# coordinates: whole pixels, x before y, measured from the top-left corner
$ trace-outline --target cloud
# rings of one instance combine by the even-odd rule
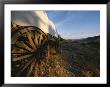
[[[73,19],[74,18],[76,17],[70,16],[66,16],[63,20],[55,24],[58,26],[61,26],[66,23]]]
[[[81,13],[86,13],[81,11],[67,11],[63,13],[67,15],[63,16],[62,20],[59,20],[59,22],[56,23],[57,26],[61,26],[65,24],[66,24],[71,22],[75,23],[75,22],[81,21],[86,16]],[[82,14],[82,15],[81,14]]]

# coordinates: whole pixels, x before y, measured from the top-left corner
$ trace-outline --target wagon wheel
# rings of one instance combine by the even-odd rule
[[[34,71],[35,65],[38,61],[45,57],[47,53],[47,38],[46,34],[41,31],[41,30],[36,27],[24,27],[20,26],[22,27],[17,27],[13,28],[12,32],[11,33],[11,75],[14,76],[32,76],[32,72]]]

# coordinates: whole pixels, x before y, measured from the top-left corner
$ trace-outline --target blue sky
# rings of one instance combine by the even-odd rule
[[[66,39],[78,39],[90,37],[98,35],[100,35],[100,11],[46,11],[49,18],[49,19],[53,21],[56,26],[58,31],[61,36],[62,37]]]

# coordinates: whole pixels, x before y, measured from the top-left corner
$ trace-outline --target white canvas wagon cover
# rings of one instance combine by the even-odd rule
[[[56,28],[54,24],[48,17],[45,11],[12,11],[11,14],[11,21],[16,24],[18,25],[25,26],[35,26],[39,28],[45,33],[47,34],[48,33],[52,35],[53,36],[58,37],[58,34]]]

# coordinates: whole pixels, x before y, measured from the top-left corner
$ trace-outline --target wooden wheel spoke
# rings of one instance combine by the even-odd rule
[[[30,52],[27,52],[23,53],[17,52],[18,53],[13,52],[12,54],[18,54],[18,55],[22,54],[27,55],[25,54],[30,54]]]
[[[32,57],[32,54],[27,54],[29,55],[20,56],[16,58],[13,58],[12,61],[16,61],[28,58],[28,57]]]
[[[14,47],[27,51],[27,52],[30,52],[30,51],[21,45],[21,46],[18,46],[18,44],[15,44]],[[22,46],[22,47],[21,47]]]
[[[27,53],[31,53],[32,52],[28,52],[28,51],[23,49],[17,50],[16,49],[18,48],[14,48],[13,50],[12,48],[11,54],[21,54],[19,53],[23,54]]]
[[[17,76],[21,74],[33,61],[35,59],[32,59],[32,60],[25,64],[23,68],[17,73]]]
[[[42,39],[42,35],[39,35],[39,45],[41,45]]]
[[[38,48],[40,45],[40,35],[37,36],[38,44]]]
[[[42,43],[43,46],[46,42],[47,40],[48,39],[44,39]]]
[[[31,53],[11,53],[13,54],[11,55],[16,57],[17,56],[18,57],[26,55],[29,55]]]
[[[29,48],[33,49],[31,45],[28,41],[25,41],[24,44],[26,44]]]
[[[33,48],[34,50],[36,48],[31,35],[28,31],[27,34],[27,35],[29,42]]]
[[[28,42],[24,42],[23,45],[24,43],[24,47],[26,47],[29,51],[33,52],[33,50],[31,46]]]
[[[38,36],[36,32],[34,36],[34,41],[37,48],[38,48],[39,41],[38,40],[39,34]]]
[[[23,42],[22,41],[20,45],[20,42],[18,45],[22,46],[26,49],[31,52],[33,52],[33,49],[28,46],[27,43]]]
[[[31,76],[30,75],[36,63],[36,59],[35,58],[33,62],[30,66],[30,68],[27,74],[27,76]]]

